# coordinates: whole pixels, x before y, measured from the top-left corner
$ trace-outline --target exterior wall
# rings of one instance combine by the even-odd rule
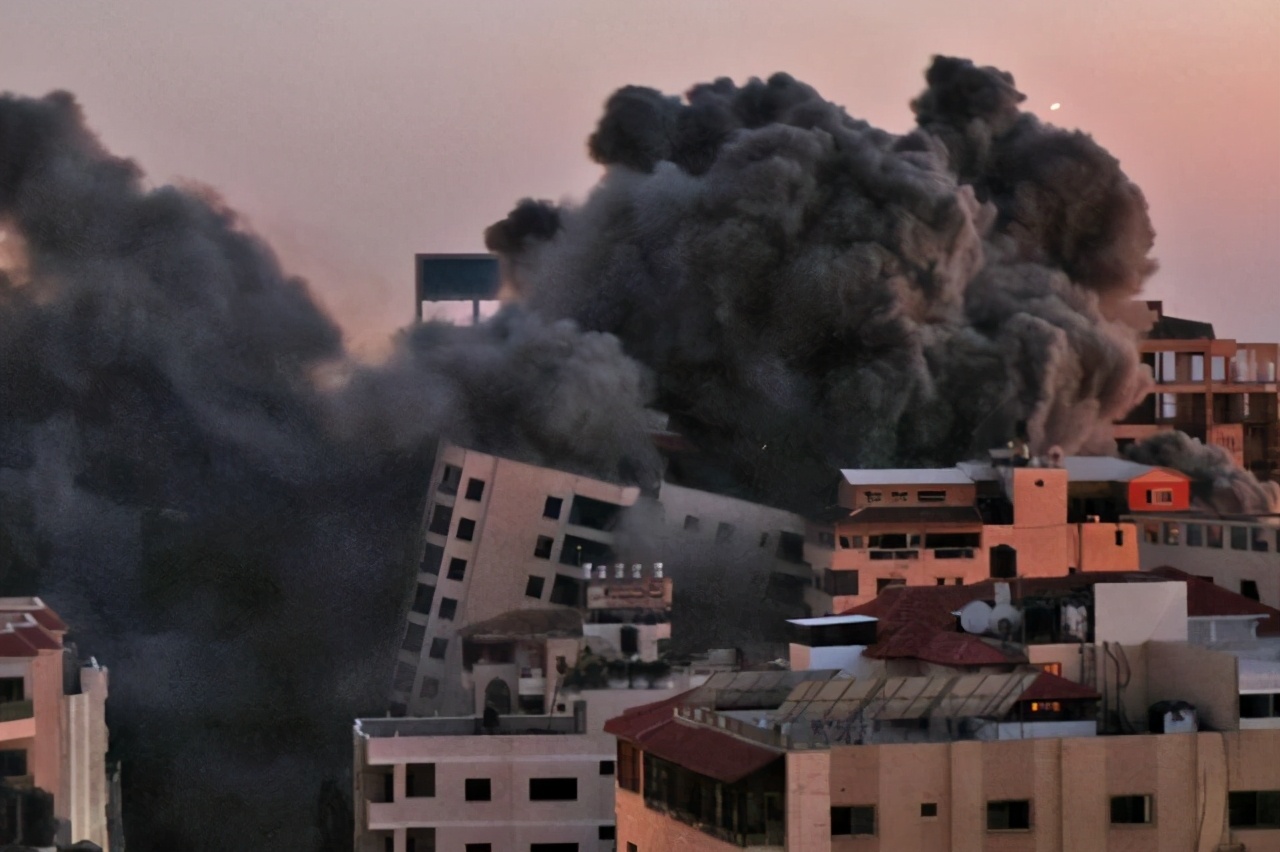
[[[976,497],[976,485],[972,483],[960,484],[925,484],[921,483],[901,484],[854,485],[842,479],[838,489],[838,505],[851,509],[858,509],[870,506],[893,507],[973,506]],[[943,500],[920,502],[919,491],[943,492],[945,496]]]
[[[1187,608],[1186,583],[1171,581],[1158,583],[1098,583],[1093,586],[1095,622],[1094,636],[1097,643],[1112,642],[1129,645],[1150,641],[1185,641],[1187,637]]]
[[[430,544],[444,549],[437,575],[420,570],[414,588],[409,594],[410,606],[420,584],[435,588],[430,614],[407,611],[407,623],[424,626],[427,636],[420,649],[400,649],[391,701],[405,706],[411,716],[436,711],[454,715],[470,712],[470,700],[461,683],[461,643],[456,636],[459,628],[517,609],[554,607],[548,600],[557,573],[582,581],[581,568],[560,563],[566,534],[610,546],[613,541],[612,533],[568,523],[574,496],[582,496],[622,506],[634,505],[639,495],[638,489],[611,484],[570,473],[534,466],[442,443],[433,472],[431,492],[422,523],[422,555]],[[453,514],[447,536],[428,531],[436,506],[451,506]],[[456,495],[440,489],[445,469],[449,465],[462,469]],[[558,519],[543,518],[546,498],[559,497],[563,502]],[[537,599],[525,595],[529,576],[543,578],[543,593]],[[467,561],[463,579],[448,579],[449,565],[455,557]],[[466,499],[467,484],[474,478],[485,483],[480,501]],[[554,539],[548,559],[533,555],[540,535]],[[457,538],[459,523],[464,518],[476,522],[471,541]],[[457,612],[451,620],[438,615],[442,598],[457,601]],[[443,661],[429,656],[434,638],[448,642]],[[410,669],[413,673],[410,689],[404,690]]]
[[[28,754],[28,767],[36,786],[55,796],[55,815],[66,819],[66,801],[57,801],[58,794],[63,788],[63,687],[63,652],[58,650],[39,650],[38,656],[30,661],[30,683],[35,723],[35,737]]]
[[[1226,790],[1280,790],[1280,731],[1245,731],[1228,733],[1067,738],[1015,741],[836,747],[830,750],[830,805],[876,805],[877,835],[831,838],[829,848],[818,840],[788,849],[879,850],[898,852],[972,852],[1026,850],[1040,852],[1216,852],[1219,843],[1243,843],[1250,852],[1280,850],[1280,830],[1230,830],[1226,824]],[[1023,831],[987,831],[986,802],[1031,799],[1032,829]],[[1153,799],[1154,822],[1144,825],[1111,825],[1109,797],[1121,795],[1150,795]],[[921,817],[920,804],[936,803],[937,817]],[[800,795],[789,778],[789,796]]]
[[[830,808],[831,804],[830,782],[830,754],[824,751],[794,752],[786,754],[785,765],[787,789],[785,808],[786,849],[814,850],[827,848],[831,838]]]
[[[1186,476],[1160,470],[1155,470],[1139,476],[1130,481],[1128,488],[1128,505],[1131,512],[1146,511],[1169,512],[1186,511],[1190,505],[1190,480]],[[1171,503],[1157,503],[1148,499],[1148,494],[1153,490],[1167,490],[1172,491]]]
[[[1167,566],[1207,579],[1231,591],[1241,592],[1246,581],[1255,583],[1261,603],[1280,608],[1280,526],[1267,521],[1248,522],[1172,515],[1150,515],[1134,519],[1138,527],[1140,566],[1145,570]],[[1210,527],[1221,528],[1221,547],[1208,546]],[[1190,525],[1199,525],[1202,544],[1190,544]],[[1244,535],[1244,548],[1238,547],[1239,541],[1233,541],[1232,530],[1241,530],[1236,536]]]
[[[1202,727],[1227,731],[1239,728],[1239,662],[1236,656],[1181,643],[1152,642],[1147,648],[1148,668],[1148,698],[1151,704],[1163,700],[1184,700],[1194,705]]]
[[[628,844],[634,844],[637,852],[741,852],[743,848],[717,839],[679,821],[646,807],[642,795],[624,790],[616,790],[616,847],[619,851],[628,849]]]
[[[672,484],[664,483],[661,487],[660,502],[664,525],[664,534],[669,544],[686,543],[702,539],[730,555],[736,552],[741,558],[751,558],[762,548],[771,553],[776,553],[780,531],[804,536],[806,523],[802,517],[786,511],[734,498]],[[778,570],[793,572],[799,570],[798,563],[778,559]],[[697,530],[685,529],[685,520],[691,516],[698,519]],[[732,529],[726,540],[719,530],[721,524],[728,524]]]
[[[82,667],[80,674],[82,692],[77,695],[65,696],[63,740],[65,744],[67,767],[58,796],[65,806],[59,808],[69,821],[69,836],[73,841],[90,840],[108,851],[110,847],[107,819],[108,785],[106,762],[108,732],[105,720],[105,706],[108,689],[108,679],[106,670]]]
[[[1137,527],[1131,523],[1083,523],[1074,525],[1071,531],[1075,533],[1078,556],[1077,566],[1083,571],[1135,571],[1139,564],[1139,537]]]

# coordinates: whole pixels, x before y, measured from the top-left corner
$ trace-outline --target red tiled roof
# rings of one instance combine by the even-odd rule
[[[733,783],[757,771],[780,757],[782,752],[700,725],[680,721],[673,718],[640,736],[636,744],[645,751],[702,775],[727,783]]]
[[[1049,673],[1045,672],[1040,674],[1027,690],[1019,697],[1019,701],[1097,700],[1101,697],[1096,691],[1088,687]]]
[[[38,653],[37,649],[22,636],[16,632],[6,630],[0,632],[0,658],[25,658],[36,657]]]
[[[1167,579],[1185,581],[1187,586],[1187,605],[1189,617],[1205,617],[1247,615],[1265,616],[1258,622],[1257,635],[1280,635],[1280,610],[1261,603],[1174,568],[1163,566],[1149,572]]]
[[[673,718],[675,709],[696,690],[696,688],[659,701],[629,708],[621,715],[608,720],[604,724],[603,730],[622,739],[634,741],[644,732]]]
[[[13,626],[14,630],[20,633],[23,639],[37,649],[59,649],[63,647],[62,642],[38,623],[29,623]]]
[[[1009,654],[974,635],[942,629],[935,625],[917,622],[900,626],[886,638],[867,648],[865,656],[877,659],[908,658],[948,666],[967,666],[1000,665],[1026,661],[1025,655]]]

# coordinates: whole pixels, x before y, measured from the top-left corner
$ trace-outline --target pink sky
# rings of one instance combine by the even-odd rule
[[[788,71],[860,117],[895,132],[910,126],[909,100],[923,87],[922,72],[934,52],[961,55],[1011,71],[1028,99],[1025,107],[1058,124],[1087,130],[1116,156],[1150,201],[1162,268],[1148,288],[1173,313],[1211,320],[1221,336],[1273,341],[1280,336],[1280,2],[1239,0],[1226,4],[1164,0],[1050,2],[921,0],[631,0],[382,0],[376,4],[321,0],[102,0],[67,2],[0,0],[0,89],[36,96],[59,87],[75,91],[109,148],[139,160],[154,181],[193,180],[214,186],[275,244],[291,269],[303,273],[357,343],[377,340],[412,317],[412,257],[416,251],[480,251],[482,230],[521,197],[581,198],[598,175],[584,145],[608,93],[629,82],[679,93],[696,81]]]

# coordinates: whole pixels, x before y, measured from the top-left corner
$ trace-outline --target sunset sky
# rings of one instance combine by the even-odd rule
[[[276,246],[289,268],[307,276],[353,340],[367,347],[412,317],[412,255],[418,251],[480,251],[482,230],[523,196],[580,199],[599,175],[584,148],[606,96],[633,82],[679,94],[693,83],[724,75],[739,80],[785,70],[871,123],[899,133],[912,124],[908,101],[923,88],[922,72],[935,52],[964,56],[1012,71],[1030,109],[1053,123],[1090,131],[1146,192],[1158,234],[1156,254],[1163,266],[1148,288],[1172,313],[1211,320],[1220,336],[1270,341],[1280,340],[1280,8],[1276,0],[1124,0],[942,2],[938,0],[632,0],[385,0],[369,3],[329,0],[0,0],[0,90],[36,96],[61,87],[75,92],[109,149],[137,159],[154,182],[192,181],[213,186]]]

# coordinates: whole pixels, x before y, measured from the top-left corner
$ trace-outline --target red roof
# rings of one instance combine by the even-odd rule
[[[59,649],[63,647],[61,642],[51,633],[37,623],[13,625],[14,630],[19,633],[29,644],[38,649]]]
[[[1008,664],[1027,661],[1021,653],[1009,654],[974,635],[942,629],[934,625],[917,622],[900,626],[886,638],[867,648],[865,656],[877,659],[908,658],[948,666],[975,666]]]
[[[1091,688],[1068,680],[1050,673],[1045,672],[1040,674],[1028,689],[1019,697],[1019,701],[1099,700],[1100,695]]]
[[[30,643],[21,635],[13,631],[5,630],[0,632],[0,658],[23,658],[36,657],[38,653],[37,648]]]
[[[1187,586],[1187,605],[1189,617],[1204,617],[1250,615],[1265,616],[1258,622],[1257,635],[1280,635],[1280,610],[1258,602],[1172,567],[1166,566],[1154,569],[1150,573],[1169,579],[1185,581]]]
[[[632,708],[605,722],[604,731],[634,744],[647,752],[698,773],[728,783],[733,783],[760,769],[780,757],[782,752],[697,724],[677,719],[674,711],[697,690],[690,691],[653,703]]]

